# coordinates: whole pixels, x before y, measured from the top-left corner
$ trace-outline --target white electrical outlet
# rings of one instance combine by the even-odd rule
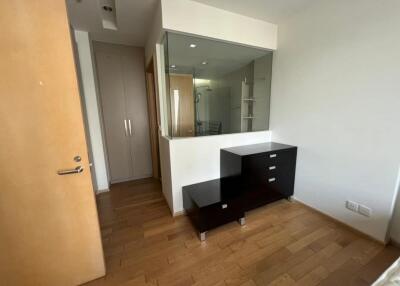
[[[367,217],[370,217],[371,215],[372,210],[369,208],[363,205],[359,205],[358,209],[358,213]]]
[[[346,201],[346,208],[354,212],[358,212],[358,207],[360,206],[356,203],[352,201],[348,201],[350,200]]]

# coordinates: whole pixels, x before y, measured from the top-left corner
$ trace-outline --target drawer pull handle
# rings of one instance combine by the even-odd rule
[[[270,178],[269,177],[268,182],[272,183],[270,182],[275,182],[276,180],[276,178]]]
[[[222,209],[225,209],[229,206],[226,204],[222,204],[221,208],[222,206]]]
[[[277,156],[277,154],[270,154],[269,157],[272,158],[276,158]]]
[[[270,165],[269,170],[275,170],[276,168],[276,166],[271,166]]]

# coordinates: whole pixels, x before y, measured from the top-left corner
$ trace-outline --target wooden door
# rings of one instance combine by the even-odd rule
[[[120,55],[107,52],[99,51],[99,45],[95,45],[96,53],[97,72],[98,76],[103,118],[105,129],[107,154],[110,170],[111,182],[114,183],[125,181],[132,179],[133,173],[133,167],[131,161],[130,143],[129,142],[128,119],[126,115],[126,102],[124,94],[125,90],[124,81],[124,72],[122,68],[122,60]]]
[[[150,138],[151,146],[152,161],[153,173],[153,177],[158,179],[161,177],[160,162],[159,148],[158,131],[158,116],[156,103],[155,82],[154,76],[153,61],[150,62],[148,71],[146,73],[147,96],[149,119]]]
[[[0,108],[0,180],[1,184],[0,199],[0,285],[35,285],[50,286],[77,285],[104,275],[105,269],[94,193],[91,181],[78,88],[65,1],[43,0],[39,2],[30,0],[16,0],[7,2],[7,9],[0,9],[0,23],[3,28],[1,35],[0,70],[1,77],[0,86],[1,101]],[[61,169],[73,168],[83,166],[83,172],[75,174],[59,176],[56,172]],[[78,155],[82,157],[81,162],[76,162],[73,158]]]
[[[180,74],[170,74],[171,109],[172,125],[172,132],[173,136],[182,137],[189,137],[194,136],[194,123],[195,119],[194,114],[194,107],[193,84],[193,79],[192,75]]]

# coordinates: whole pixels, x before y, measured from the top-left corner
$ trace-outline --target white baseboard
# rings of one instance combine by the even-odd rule
[[[96,195],[107,192],[111,191],[110,190],[108,187],[107,189],[97,190],[96,190],[95,194],[96,192]]]
[[[181,216],[186,214],[185,210],[180,210],[182,211],[175,212],[173,215],[173,217],[176,217]]]
[[[124,179],[118,180],[111,180],[110,184],[114,184],[127,182],[132,181],[143,179],[152,178],[153,175],[151,174],[147,174],[140,176],[136,176]]]
[[[307,207],[308,208],[313,210],[320,214],[325,216],[338,223],[350,229],[351,229],[357,233],[369,238],[383,245],[387,245],[389,243],[388,239],[383,241],[368,234],[347,223],[336,218],[329,214],[328,214],[321,210],[304,202],[301,200],[293,196],[292,200],[301,204]]]

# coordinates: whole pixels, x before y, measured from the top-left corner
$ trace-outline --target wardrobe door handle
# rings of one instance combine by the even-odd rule
[[[132,136],[132,130],[131,121],[129,118],[128,122],[129,126],[129,135]]]
[[[126,118],[124,121],[125,132],[125,136],[128,136],[127,122]]]

